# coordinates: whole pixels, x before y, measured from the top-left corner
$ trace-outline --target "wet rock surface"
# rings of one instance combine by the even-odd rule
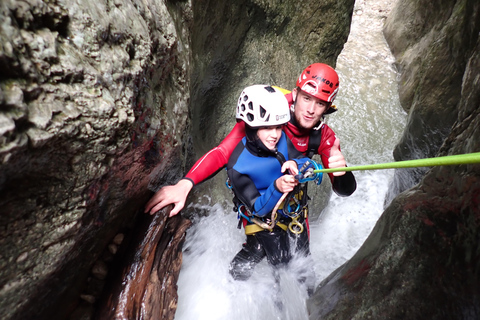
[[[182,262],[182,246],[185,239],[185,231],[191,225],[190,221],[178,215],[171,218],[167,218],[171,208],[169,207],[153,217],[148,218],[145,216],[139,220],[140,227],[136,228],[136,233],[133,237],[122,258],[116,260],[118,275],[110,276],[110,282],[107,286],[102,297],[96,306],[96,310],[93,319],[174,319],[178,299],[176,285]]]
[[[478,3],[472,0],[454,1],[443,1],[437,4],[421,1],[399,1],[386,22],[385,29],[385,36],[396,59],[396,63],[401,75],[399,81],[399,96],[403,108],[409,112],[407,127],[399,143],[393,152],[396,161],[430,157],[435,156],[457,120],[463,106],[459,102],[466,93],[462,88],[469,61],[476,53],[480,23]],[[426,170],[422,169],[410,169],[407,174],[411,179],[402,177],[399,172],[395,188],[400,192],[419,182]]]
[[[106,277],[105,268],[98,262],[104,249],[118,233],[130,229],[150,194],[149,184],[181,170],[184,134],[187,128],[189,75],[188,66],[188,3],[169,6],[158,1],[1,1],[0,6],[0,66],[0,209],[0,307],[3,319],[61,319],[71,312],[88,284],[87,280],[93,267],[96,277]],[[174,16],[186,12],[180,22]],[[87,294],[85,300],[93,300]]]
[[[0,308],[4,319],[87,319],[106,311],[121,310],[131,318],[140,311],[141,299],[120,307],[121,295],[131,292],[115,285],[124,274],[140,275],[125,267],[124,272],[113,272],[111,262],[128,256],[124,248],[132,246],[139,252],[131,235],[140,230],[138,224],[145,202],[160,185],[176,182],[191,161],[219,142],[234,122],[231,104],[245,85],[264,82],[292,89],[297,74],[312,61],[323,61],[333,65],[347,37],[354,1],[291,2],[277,1],[173,1],[81,0],[73,1],[7,0],[0,2]],[[479,317],[478,249],[480,188],[478,165],[436,168],[408,180],[422,183],[400,194],[388,207],[366,243],[352,259],[326,279],[309,302],[311,319],[389,318],[473,319]],[[398,159],[479,151],[479,4],[474,0],[433,4],[422,1],[401,1],[387,21],[386,36],[401,72],[400,89],[403,108],[410,110],[409,124],[394,156]],[[139,289],[150,303],[148,312],[160,312],[170,319],[175,309],[175,283],[181,260],[179,250],[187,222],[168,224],[164,212],[153,218],[157,226],[169,225],[167,233],[176,245],[159,240],[153,262],[148,285]],[[196,195],[206,194],[225,200],[224,175],[197,188]],[[411,182],[394,188],[393,194],[412,186]],[[152,237],[154,246],[160,238],[161,228]]]
[[[183,175],[184,167],[201,153],[219,142],[234,120],[231,105],[246,84],[266,82],[292,88],[296,76],[308,63],[319,60],[333,64],[348,34],[354,0],[317,2],[251,1],[221,2],[217,1],[39,0],[7,0],[0,3],[0,274],[0,308],[4,319],[38,319],[89,318],[97,307],[105,284],[111,276],[111,264],[129,243],[114,244],[119,233],[127,236],[134,232],[146,201],[159,186],[176,182]],[[167,264],[161,272],[172,272],[164,305],[171,315],[174,309],[175,284],[180,256],[176,256],[170,271]],[[225,190],[224,181],[220,181],[217,188],[199,189],[198,194],[221,194],[220,190]],[[160,283],[152,280],[149,294],[157,293]],[[182,235],[185,231],[179,225],[175,231]],[[132,310],[139,311],[136,303]]]
[[[322,282],[309,303],[310,319],[474,319],[480,318],[479,264],[480,165],[436,167],[407,181],[414,181],[420,179],[420,183],[398,195],[385,210],[368,239],[352,259],[339,268]],[[403,106],[408,109],[410,122],[396,151],[399,158],[407,158],[421,150],[425,156],[460,154],[480,151],[480,99],[479,80],[480,42],[478,37],[480,6],[473,1],[447,2],[430,7],[421,1],[400,1],[387,23],[386,35],[401,68],[402,79],[399,83]],[[462,37],[457,34],[458,27],[470,30]],[[423,150],[422,143],[431,143],[430,148]],[[405,173],[397,174],[397,182]]]

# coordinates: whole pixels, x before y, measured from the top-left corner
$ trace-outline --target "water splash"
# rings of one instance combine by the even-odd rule
[[[258,264],[252,277],[247,281],[234,281],[230,275],[228,269],[231,260],[240,249],[245,237],[243,230],[236,229],[237,217],[233,211],[229,212],[216,203],[211,208],[211,214],[194,222],[194,226],[188,231],[187,240],[184,247],[184,256],[183,265],[178,283],[179,302],[175,319],[308,319],[305,309],[306,289],[296,281],[299,268],[303,265],[299,259],[285,270],[280,270],[280,283],[276,283],[272,270],[265,260]]]

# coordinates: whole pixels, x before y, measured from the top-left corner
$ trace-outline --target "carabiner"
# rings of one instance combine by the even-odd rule
[[[290,231],[294,234],[301,234],[304,230],[304,229],[303,225],[299,222],[298,222],[297,218],[292,218],[292,220],[289,225],[288,227]]]
[[[316,184],[319,186],[322,180],[323,174],[318,172],[314,173],[315,170],[321,170],[322,166],[321,165],[316,163],[314,160],[310,159],[311,160],[306,161],[299,171],[299,173],[295,177],[300,183],[304,183],[306,182],[315,180]]]

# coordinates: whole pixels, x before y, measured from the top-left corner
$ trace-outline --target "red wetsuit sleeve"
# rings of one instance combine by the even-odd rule
[[[185,179],[189,179],[195,185],[200,183],[215,175],[219,170],[225,167],[234,149],[245,135],[245,123],[242,121],[238,121],[231,131],[219,145],[208,152],[198,160],[185,176]]]
[[[356,181],[354,176],[352,172],[347,172],[342,176],[333,177],[333,173],[329,173],[328,175],[332,183],[332,187],[336,194],[340,196],[348,196],[352,194],[356,189]],[[320,145],[318,151],[321,157],[322,163],[325,168],[329,168],[328,161],[330,154],[331,149],[334,143],[336,138],[335,134],[332,129],[325,124],[322,129],[322,137]]]
[[[335,141],[335,134],[334,132],[328,125],[324,124],[322,129],[322,133],[321,142],[318,150],[318,154],[321,156],[321,160],[324,168],[328,169],[329,168],[328,161],[330,154],[331,149]],[[333,182],[334,177],[332,173],[328,173],[331,182]]]

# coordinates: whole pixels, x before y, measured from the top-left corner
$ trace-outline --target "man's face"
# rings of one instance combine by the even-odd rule
[[[329,107],[329,103],[321,100],[306,93],[302,91],[297,88],[292,90],[295,103],[295,107],[294,114],[297,122],[301,128],[307,129],[311,129],[320,121],[323,114]]]

